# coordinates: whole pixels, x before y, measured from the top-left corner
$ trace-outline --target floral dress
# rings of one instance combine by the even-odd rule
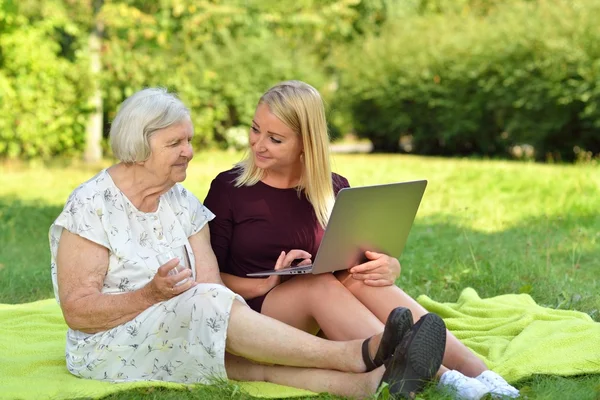
[[[130,321],[109,330],[93,334],[69,329],[67,333],[66,350],[67,369],[79,377],[117,382],[143,380],[157,380],[188,383],[209,383],[216,379],[227,379],[224,364],[226,334],[231,306],[235,299],[244,300],[223,286],[215,284],[200,284],[176,297],[152,306]],[[161,196],[157,212],[148,213],[140,212],[116,186],[107,171],[103,170],[72,193],[61,213],[50,228],[51,270],[55,296],[59,302],[56,261],[59,241],[64,229],[107,248],[109,252],[109,264],[102,288],[104,294],[117,295],[142,288],[152,279],[160,266],[156,258],[157,254],[185,244],[192,267],[195,259],[187,239],[201,230],[214,216],[196,197],[178,184]]]

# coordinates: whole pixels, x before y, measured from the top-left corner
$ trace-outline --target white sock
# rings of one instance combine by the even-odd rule
[[[506,380],[496,373],[490,370],[488,370],[483,372],[478,376],[475,379],[484,384],[488,389],[490,394],[502,397],[506,397],[515,398],[519,397],[519,390],[510,385]]]
[[[456,370],[449,370],[443,374],[440,378],[438,386],[442,387],[446,387],[450,389],[455,393],[456,399],[465,400],[479,400],[489,392],[488,387],[477,379],[468,377]]]

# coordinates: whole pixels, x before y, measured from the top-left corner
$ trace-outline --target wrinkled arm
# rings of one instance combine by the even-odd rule
[[[143,288],[132,292],[116,295],[101,294],[101,289],[109,266],[109,252],[106,248],[70,232],[64,228],[60,238],[57,257],[57,275],[60,303],[66,323],[72,329],[90,333],[95,333],[113,328],[131,320],[155,303],[162,300],[160,294],[153,290],[153,285],[147,285]]]
[[[217,261],[218,268],[221,272],[220,276],[224,284],[230,289],[241,296],[246,299],[251,299],[262,295],[268,292],[269,288],[263,287],[262,280],[241,277],[228,273],[227,262],[232,239],[233,225],[233,212],[228,191],[229,189],[227,185],[217,179],[214,179],[203,203],[207,207],[215,214],[215,218],[209,223],[210,227],[210,243]]]
[[[218,179],[214,179],[203,203],[210,210],[215,214],[215,218],[209,222],[210,228],[210,243],[217,261],[218,268],[223,272],[229,272],[227,263],[229,255],[233,233],[233,210],[229,195],[229,187]]]
[[[216,257],[211,246],[209,225],[207,223],[199,232],[189,237],[189,241],[195,256],[196,283],[211,283],[224,284],[221,278]]]

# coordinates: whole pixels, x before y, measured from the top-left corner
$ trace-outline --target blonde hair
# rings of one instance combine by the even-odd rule
[[[110,132],[110,143],[114,156],[121,161],[127,163],[141,162],[147,160],[151,153],[149,139],[157,131],[190,119],[189,109],[172,93],[163,88],[148,88],[139,91],[130,96],[122,103],[116,116],[111,125]]]
[[[263,104],[267,105],[272,113],[292,130],[299,135],[303,144],[303,169],[298,190],[303,190],[308,200],[312,205],[319,223],[324,227],[326,226],[334,203],[329,147],[329,139],[323,101],[318,91],[308,84],[298,81],[284,81],[271,88],[260,98],[258,105]],[[255,165],[253,156],[249,153],[237,166],[241,171],[235,182],[235,186],[252,186],[264,178],[265,171]]]

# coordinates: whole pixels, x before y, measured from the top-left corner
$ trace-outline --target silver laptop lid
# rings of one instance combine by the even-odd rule
[[[372,186],[356,187],[343,189],[338,193],[330,219],[318,251],[313,263],[313,274],[346,269],[366,261],[364,254],[366,250],[384,253],[395,258],[399,258],[404,248],[427,184],[426,180],[413,181]]]

